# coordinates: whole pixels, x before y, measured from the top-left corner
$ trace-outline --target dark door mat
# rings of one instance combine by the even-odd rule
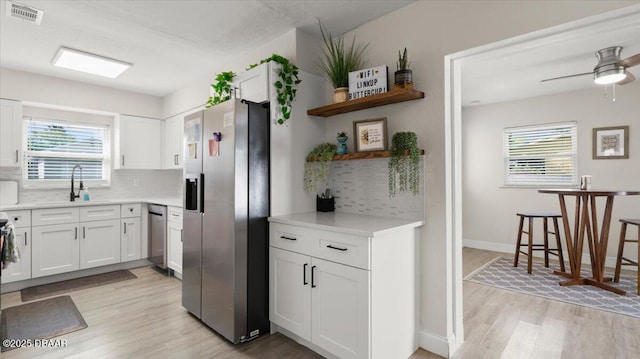
[[[21,340],[28,339],[32,342],[37,339],[48,339],[86,328],[87,324],[69,295],[52,298],[8,308],[2,310],[2,317],[0,321],[0,336],[2,340],[1,349],[2,352],[16,348],[6,346],[6,339],[13,340]]]
[[[94,287],[113,283],[130,279],[137,278],[134,274],[127,270],[119,270],[116,271],[69,280],[43,285],[26,288],[21,290],[21,298],[23,302],[39,299],[65,293]]]

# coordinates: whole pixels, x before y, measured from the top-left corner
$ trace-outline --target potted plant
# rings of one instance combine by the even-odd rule
[[[403,52],[398,51],[399,58],[397,62],[397,70],[394,75],[394,83],[403,87],[407,84],[412,84],[412,70],[408,68],[410,67],[411,63],[408,59],[407,48],[405,47]]]
[[[333,157],[336,153],[337,147],[335,144],[328,143],[324,143],[317,146],[309,152],[306,158],[304,174],[304,189],[306,193],[316,192],[319,186],[326,183],[330,171],[331,161]]]
[[[322,24],[318,21],[325,47],[324,50],[324,55],[321,59],[320,66],[323,71],[335,89],[333,101],[335,103],[348,101],[348,88],[349,84],[348,79],[349,72],[355,71],[364,67],[364,60],[363,56],[369,44],[361,45],[356,45],[355,41],[356,37],[354,36],[350,46],[346,47],[343,36],[334,39],[330,33],[326,32]]]
[[[344,131],[340,132],[338,132],[337,135],[336,139],[338,143],[336,154],[341,155],[345,154],[347,153],[347,149],[346,142],[348,139],[348,137]]]
[[[392,197],[396,195],[398,191],[403,192],[409,190],[416,196],[419,192],[419,183],[420,179],[419,171],[420,151],[417,146],[417,137],[415,132],[398,132],[393,135],[390,152],[389,169],[389,196]]]

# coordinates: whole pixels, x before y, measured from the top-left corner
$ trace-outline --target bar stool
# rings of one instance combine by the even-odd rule
[[[517,213],[520,219],[514,262],[514,267],[517,267],[520,253],[527,255],[527,271],[530,275],[532,271],[532,252],[536,250],[540,250],[544,251],[545,267],[549,267],[549,254],[556,255],[559,259],[561,271],[565,271],[558,221],[562,216],[558,214],[544,213]],[[543,222],[543,236],[544,240],[543,244],[533,244],[533,232],[535,218],[542,218]],[[549,234],[555,235],[557,248],[549,248],[548,239]],[[523,233],[528,235],[528,243],[521,243]],[[550,218],[553,220],[553,231],[549,231],[548,222]],[[528,226],[527,231],[523,231],[524,222],[525,218],[528,219]],[[525,252],[519,249],[523,246],[527,246],[527,251]]]
[[[638,266],[638,287],[637,291],[640,296],[640,268],[639,264],[640,260],[640,219],[620,219],[621,224],[621,228],[619,245],[615,271],[614,282],[619,282],[620,276],[621,266],[623,265]],[[636,261],[623,257],[624,243],[636,243],[638,248],[638,260]],[[626,237],[627,225],[633,225],[637,226],[638,230],[638,235],[637,239],[627,239]]]

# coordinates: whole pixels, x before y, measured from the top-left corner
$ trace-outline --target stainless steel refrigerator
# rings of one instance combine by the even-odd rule
[[[204,323],[233,343],[243,342],[269,330],[268,311],[268,225],[267,218],[269,214],[269,137],[270,119],[268,106],[232,99],[216,106],[185,117],[183,145],[184,152],[184,196],[182,305]]]

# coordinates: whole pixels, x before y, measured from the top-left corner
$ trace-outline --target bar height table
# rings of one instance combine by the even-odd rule
[[[607,284],[612,279],[604,276],[604,269],[614,200],[614,196],[640,195],[640,191],[589,190],[571,189],[540,189],[539,193],[557,194],[559,199],[571,272],[554,271],[554,273],[571,279],[560,282],[560,286],[583,285],[592,285],[624,296],[626,292]],[[585,235],[588,243],[591,262],[592,278],[581,277],[582,253]],[[573,224],[573,236],[571,229],[566,205],[565,196],[575,196],[575,214]],[[597,197],[606,197],[606,203],[600,231],[598,225],[596,201]]]

